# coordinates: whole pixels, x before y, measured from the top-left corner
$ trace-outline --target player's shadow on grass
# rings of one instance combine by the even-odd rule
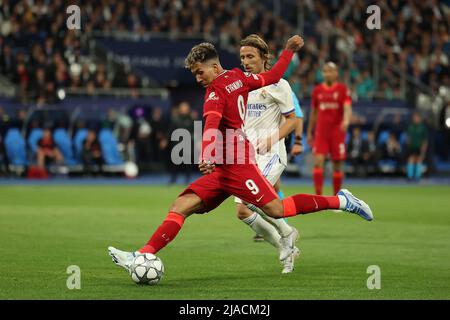
[[[246,273],[241,275],[230,273],[226,273],[221,275],[201,276],[178,278],[168,278],[164,277],[159,284],[154,287],[163,288],[192,289],[192,286],[197,283],[199,286],[206,287],[215,285],[219,282],[227,282],[236,283],[236,281],[245,280],[246,282],[254,280],[256,284],[258,279],[267,279],[271,277],[286,277],[286,275],[282,275],[277,269],[276,273],[269,271],[265,273],[251,274]],[[120,287],[124,287],[128,288],[133,287],[140,288],[144,287],[148,287],[148,285],[137,285],[130,280],[129,282],[125,280],[120,284],[116,282],[115,286]],[[108,280],[108,283],[111,284],[112,282]]]

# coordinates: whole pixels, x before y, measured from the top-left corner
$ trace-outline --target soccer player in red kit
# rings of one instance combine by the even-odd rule
[[[168,215],[144,246],[136,252],[125,252],[109,246],[108,251],[114,262],[128,271],[135,256],[141,253],[150,253],[155,254],[175,238],[187,218],[194,213],[203,213],[211,211],[231,195],[235,196],[261,209],[268,215],[275,218],[281,218],[328,209],[339,209],[356,214],[369,221],[374,219],[369,206],[346,190],[341,190],[337,196],[327,197],[323,196],[299,194],[280,200],[272,186],[264,177],[255,162],[251,144],[245,136],[243,125],[249,91],[254,90],[279,81],[286,70],[294,52],[299,50],[303,45],[303,39],[297,35],[289,39],[278,61],[271,70],[260,74],[245,73],[239,69],[225,70],[221,66],[218,55],[213,45],[209,43],[202,43],[192,48],[185,62],[187,68],[191,70],[199,84],[206,88],[203,116],[205,122],[199,168],[204,175],[189,185],[178,197],[171,206]]]
[[[341,187],[343,179],[343,163],[346,158],[345,136],[350,120],[352,109],[352,102],[348,88],[344,84],[337,82],[338,74],[338,69],[335,63],[331,62],[327,62],[323,67],[322,71],[324,79],[323,83],[318,85],[313,89],[312,96],[312,102],[307,133],[307,141],[309,145],[313,146],[314,164],[313,177],[315,192],[318,196],[322,194],[324,176],[323,171],[326,156],[330,155],[333,162],[333,184],[334,194],[337,194]]]

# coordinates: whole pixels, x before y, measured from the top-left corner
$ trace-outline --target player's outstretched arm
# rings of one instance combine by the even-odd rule
[[[249,77],[248,83],[251,90],[254,90],[271,84],[278,83],[281,78],[286,71],[292,58],[294,52],[299,50],[304,44],[303,38],[297,35],[296,35],[288,39],[285,48],[282,52],[279,59],[272,69],[266,72],[262,73],[258,75],[253,78]]]
[[[206,115],[204,130],[202,140],[202,146],[201,150],[199,170],[204,174],[212,172],[214,167],[210,165],[215,163],[215,158],[212,154],[215,149],[215,144],[217,140],[217,134],[219,134],[218,130],[221,119],[221,114],[214,112]]]
[[[303,38],[298,35],[294,35],[294,36],[288,39],[286,43],[285,50],[297,51],[301,49],[303,47],[304,43],[304,42]]]

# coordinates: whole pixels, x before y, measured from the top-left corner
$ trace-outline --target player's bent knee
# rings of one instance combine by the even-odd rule
[[[317,168],[322,168],[324,165],[324,157],[322,156],[315,156],[314,159],[314,167]]]
[[[245,207],[241,206],[238,206],[236,211],[237,217],[238,219],[243,220],[249,217],[252,213],[252,212]]]
[[[192,214],[197,212],[201,212],[204,208],[203,207],[204,205],[202,201],[196,194],[192,193],[193,194],[186,194],[178,197],[172,204],[169,209],[171,212],[175,212],[185,217],[186,218]]]
[[[283,218],[284,216],[282,200],[276,199],[267,204],[262,208],[261,209],[269,216],[276,219]]]

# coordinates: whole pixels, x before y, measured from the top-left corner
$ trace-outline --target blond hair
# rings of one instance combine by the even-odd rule
[[[269,47],[268,45],[259,35],[255,34],[251,34],[245,38],[240,41],[240,46],[248,46],[256,48],[260,54],[264,61],[264,67],[267,71],[271,66],[270,61],[273,57],[270,53]]]

